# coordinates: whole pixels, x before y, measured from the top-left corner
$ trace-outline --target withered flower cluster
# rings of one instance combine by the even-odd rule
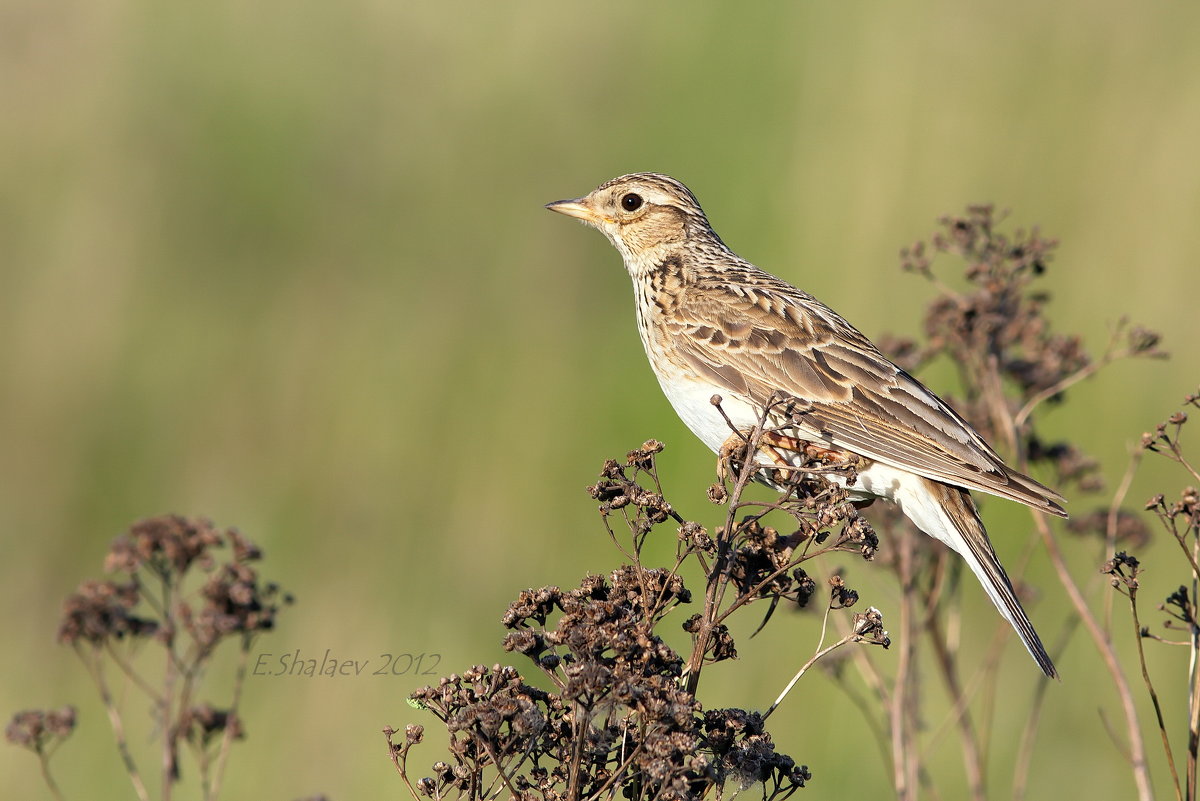
[[[706,666],[738,656],[727,622],[730,614],[759,600],[807,605],[818,587],[800,564],[821,553],[843,551],[871,558],[878,543],[874,533],[839,489],[815,476],[833,468],[814,462],[784,489],[783,503],[745,502],[740,495],[753,471],[732,454],[724,472],[733,485],[715,484],[709,496],[728,505],[728,516],[711,536],[701,524],[684,519],[664,497],[654,462],[663,445],[651,440],[620,461],[605,461],[599,481],[590,488],[611,539],[630,560],[607,577],[589,575],[573,590],[552,586],[522,591],[503,616],[505,650],[526,656],[552,689],[537,689],[513,667],[476,667],[413,693],[412,700],[441,720],[449,731],[449,762],[435,763],[432,775],[413,782],[409,777],[408,751],[425,737],[421,727],[407,727],[403,743],[391,743],[396,730],[385,729],[396,767],[415,797],[479,799],[499,794],[526,801],[570,801],[622,795],[630,799],[699,799],[718,796],[728,782],[742,788],[760,782],[764,799],[785,799],[810,781],[809,768],[776,751],[762,714],[741,709],[704,709],[696,695],[699,674]],[[682,656],[660,636],[670,612],[694,601],[678,570],[687,563],[698,564],[707,580],[702,608],[681,623],[692,638],[692,653]],[[642,564],[642,549],[648,537],[669,521],[674,528],[677,559],[674,569],[650,568]],[[847,642],[888,643],[877,611],[855,616]],[[858,594],[836,578],[826,608],[838,609],[854,605]],[[787,534],[763,523],[763,514],[778,509],[786,510],[793,527]]]
[[[181,625],[201,651],[211,651],[225,636],[248,635],[272,629],[280,606],[292,601],[275,583],[262,583],[252,563],[261,558],[260,550],[235,529],[219,530],[207,519],[168,515],[140,521],[114,541],[105,560],[106,571],[128,573],[128,581],[87,580],[66,600],[58,634],[59,642],[72,645],[82,640],[99,646],[110,639],[153,636],[170,645]],[[193,566],[209,574],[200,590],[201,604],[196,604],[185,594],[184,582]],[[234,558],[217,566],[213,551],[229,543]]]
[[[635,558],[646,533],[669,517],[679,522],[677,559],[716,557],[727,563],[723,575],[746,601],[756,597],[789,600],[804,607],[816,585],[798,564],[828,550],[857,553],[866,560],[874,559],[879,539],[869,522],[860,515],[843,488],[824,479],[827,475],[840,474],[852,484],[856,463],[827,464],[815,455],[806,455],[797,467],[787,472],[771,470],[771,481],[781,486],[781,497],[774,503],[743,502],[740,495],[746,479],[756,474],[755,466],[747,467],[743,452],[728,452],[721,464],[721,474],[729,481],[714,483],[707,494],[715,504],[729,501],[731,481],[736,498],[723,525],[718,526],[711,537],[701,524],[680,518],[663,498],[653,458],[664,446],[653,439],[628,454],[624,466],[611,459],[604,464],[598,483],[587,488],[590,495],[601,502],[599,509],[611,538],[620,545],[618,533],[612,529],[609,516],[618,511],[634,538]],[[762,522],[766,513],[778,510],[788,515],[789,528],[783,531]],[[783,426],[761,430],[755,436],[786,431],[786,421]],[[749,438],[738,451],[755,450]],[[649,483],[656,491],[646,489],[641,482]]]
[[[1164,494],[1156,494],[1145,503],[1144,509],[1154,515],[1163,531],[1174,541],[1187,558],[1193,586],[1200,580],[1200,567],[1197,562],[1197,555],[1200,551],[1200,493],[1195,484],[1189,484],[1180,491],[1177,500],[1169,501]],[[1181,466],[1191,479],[1200,483],[1200,470],[1191,462],[1184,449],[1183,431],[1189,419],[1186,410],[1179,410],[1155,427],[1154,431],[1143,434],[1141,444],[1144,451],[1165,457]],[[1188,587],[1181,584],[1178,589],[1167,597],[1159,609],[1168,613],[1167,628],[1180,628],[1189,632],[1195,644],[1200,627],[1200,601]],[[1136,601],[1137,577],[1140,570],[1139,560],[1121,551],[1102,567],[1101,572],[1113,576],[1113,586],[1124,589],[1126,596],[1135,591],[1131,601]],[[1183,401],[1185,407],[1200,408],[1200,392],[1186,395]],[[1141,542],[1149,542],[1148,531]],[[1149,636],[1148,631],[1143,629],[1142,636]]]
[[[1139,559],[1123,551],[1118,552],[1102,566],[1101,572],[1112,577],[1112,586],[1117,587],[1122,587],[1127,591],[1131,589],[1136,590],[1139,586],[1138,577],[1141,571]]]
[[[99,646],[110,639],[150,636],[158,631],[158,620],[140,617],[132,612],[140,601],[139,587],[136,582],[86,580],[65,600],[58,635],[59,642],[73,644],[80,639]]]
[[[1042,236],[1037,228],[1006,233],[999,228],[1003,218],[991,205],[973,205],[963,214],[940,217],[938,230],[929,238],[901,251],[902,268],[925,277],[939,287],[939,295],[928,305],[924,323],[926,342],[922,347],[908,340],[890,339],[883,347],[910,372],[942,356],[958,369],[963,396],[941,393],[990,442],[1013,452],[1022,464],[1043,464],[1055,473],[1050,485],[1069,495],[1097,493],[1103,489],[1098,463],[1070,442],[1044,442],[1032,428],[1032,413],[1040,404],[1061,402],[1067,389],[1116,360],[1131,357],[1162,358],[1158,333],[1119,321],[1104,352],[1097,358],[1090,354],[1079,336],[1054,332],[1046,312],[1051,297],[1036,284],[1046,274],[1058,241]],[[958,292],[940,281],[932,266],[937,256],[952,256],[966,263],[967,288]],[[1073,531],[1103,534],[1107,525],[1097,527],[1098,518],[1084,516],[1091,525],[1074,524]]]
[[[28,710],[16,713],[7,726],[5,732],[6,739],[9,743],[23,747],[40,754],[50,750],[67,737],[74,731],[76,723],[76,709],[72,706],[67,706],[57,710]]]
[[[1183,548],[1185,553],[1195,549],[1200,538],[1200,491],[1195,484],[1189,484],[1180,491],[1178,500],[1168,501],[1163,494],[1156,495],[1146,502],[1145,509],[1153,513],[1165,531]],[[1145,451],[1163,456],[1182,467],[1191,480],[1200,484],[1200,469],[1190,461],[1184,450],[1182,432],[1189,419],[1185,409],[1174,413],[1165,421],[1157,425],[1154,432],[1143,434],[1142,446]],[[1200,392],[1186,395],[1183,401],[1185,406],[1200,408]],[[1193,555],[1193,570],[1197,570]]]
[[[785,798],[811,778],[808,769],[776,751],[760,715],[737,709],[704,710],[678,679],[685,661],[655,634],[646,615],[649,608],[686,602],[688,595],[679,582],[653,570],[645,587],[628,566],[613,574],[611,583],[591,575],[576,590],[545,589],[522,594],[505,615],[506,627],[518,629],[504,639],[505,649],[526,654],[552,681],[556,689],[548,692],[528,685],[514,667],[476,667],[416,692],[410,697],[443,721],[450,733],[450,762],[435,763],[432,775],[415,783],[415,793],[429,797],[484,798],[504,784],[509,797],[542,801],[605,797],[618,789],[630,798],[695,799],[731,780],[743,785],[764,781],[770,797]],[[393,745],[399,768],[403,766],[409,748],[421,739],[421,729],[409,726],[404,744]],[[548,630],[543,627],[547,615],[558,614],[557,625]]]
[[[202,703],[191,707],[184,712],[180,720],[180,727],[187,742],[205,749],[212,744],[215,738],[227,735],[233,739],[243,739],[244,733],[242,721],[235,711],[218,709],[207,703]]]
[[[190,745],[195,753],[206,797],[215,797],[222,779],[229,743],[244,736],[243,723],[237,712],[251,643],[258,634],[273,629],[280,608],[292,600],[274,583],[261,581],[255,563],[263,557],[259,548],[234,529],[220,530],[206,519],[167,515],[140,521],[113,542],[105,560],[106,571],[124,574],[121,579],[86,580],[65,600],[57,640],[73,647],[92,677],[115,733],[119,752],[137,797],[150,798],[134,749],[125,738],[122,705],[110,687],[109,674],[114,668],[133,681],[129,685],[148,699],[162,743],[162,798],[169,798],[181,774],[178,753],[182,744]],[[218,646],[230,639],[239,645],[239,657],[235,669],[232,703],[222,708],[195,700],[204,677],[211,671]],[[21,713],[10,726],[10,737],[37,744],[44,733],[59,735],[74,726],[73,709],[68,720],[62,713]],[[157,660],[129,644],[149,641],[163,650]],[[43,772],[50,787],[56,789],[43,759]],[[219,550],[229,545],[230,557],[220,561]]]
[[[1174,413],[1152,431],[1142,435],[1142,451],[1164,457],[1181,467],[1190,481],[1179,493],[1177,500],[1168,500],[1164,494],[1157,494],[1144,503],[1144,510],[1156,517],[1160,528],[1179,548],[1174,553],[1181,558],[1181,571],[1187,578],[1156,607],[1167,616],[1161,627],[1176,634],[1170,639],[1156,633],[1142,623],[1138,602],[1141,575],[1144,569],[1139,559],[1125,551],[1116,552],[1101,568],[1101,572],[1109,576],[1112,587],[1127,599],[1134,629],[1142,679],[1151,700],[1167,764],[1177,797],[1196,798],[1200,770],[1197,745],[1200,741],[1200,647],[1200,600],[1195,591],[1200,582],[1200,467],[1189,458],[1183,445],[1183,432],[1189,418],[1186,408]],[[1187,748],[1183,752],[1187,767],[1179,770],[1161,699],[1147,664],[1144,643],[1148,639],[1186,649],[1188,713]],[[1114,510],[1107,523],[1111,541],[1121,542],[1122,530],[1131,527],[1125,520],[1130,514]],[[1199,391],[1184,397],[1184,407],[1200,408]],[[1143,527],[1144,533],[1133,545],[1149,543],[1149,531]]]
[[[1063,377],[1074,374],[1091,362],[1080,337],[1052,333],[1045,312],[1048,294],[1029,290],[1032,282],[1044,274],[1058,242],[1041,236],[1037,228],[1009,235],[997,230],[998,220],[991,205],[968,206],[965,216],[946,216],[939,219],[940,230],[931,237],[928,251],[956,255],[967,263],[965,278],[973,285],[967,293],[944,292],[928,308],[924,326],[929,350],[943,350],[959,364],[979,374],[990,368],[979,362],[992,355],[1000,361],[994,368],[1016,384],[1024,395],[1055,388]],[[918,243],[902,253],[903,268],[931,277],[931,261],[924,243]]]

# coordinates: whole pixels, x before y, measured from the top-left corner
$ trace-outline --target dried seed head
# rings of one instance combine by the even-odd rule
[[[72,706],[65,706],[58,710],[28,710],[16,713],[6,727],[5,734],[7,742],[42,754],[51,742],[64,740],[73,733],[76,723],[76,709]]]

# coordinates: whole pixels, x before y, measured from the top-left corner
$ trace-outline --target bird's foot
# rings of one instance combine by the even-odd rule
[[[732,434],[725,440],[718,452],[717,478],[723,483],[727,477],[735,475],[751,458],[762,463],[764,475],[777,486],[786,484],[796,465],[796,460],[791,454],[801,453],[805,462],[841,453],[820,448],[809,442],[774,431],[763,431],[758,439],[757,457],[750,454],[751,431],[739,431]]]
[[[737,474],[749,456],[749,439],[747,434],[735,431],[723,443],[718,451],[717,476],[719,482],[725,483],[726,479]]]

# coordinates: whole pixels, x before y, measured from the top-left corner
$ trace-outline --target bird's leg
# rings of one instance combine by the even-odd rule
[[[763,450],[778,466],[776,474],[788,475],[788,468],[798,467],[793,460],[785,457],[784,452],[789,452],[801,455],[801,465],[811,467],[847,468],[861,466],[861,457],[845,450],[825,447],[813,442],[782,434],[777,431],[768,431],[763,434],[762,440],[764,444]]]
[[[780,434],[776,432],[766,432],[763,437],[763,442],[775,449],[781,449],[802,454],[805,462],[816,462],[826,465],[837,467],[851,465],[863,458],[845,450],[824,447],[812,442]]]
[[[789,474],[788,468],[794,467],[793,460],[787,457],[787,452],[803,453],[806,459],[812,459],[810,451],[815,447],[811,443],[773,431],[764,431],[759,436],[758,454],[765,456],[768,463],[763,466],[765,470],[770,471],[772,481],[778,484],[785,483]],[[741,464],[755,457],[749,452],[750,432],[735,431],[722,445],[718,453],[718,478],[722,481]]]
[[[807,450],[814,447],[810,442],[782,434],[777,431],[765,431],[762,436],[762,441],[765,445],[774,450],[778,453],[778,449],[807,454]]]
[[[723,443],[718,452],[717,477],[719,482],[724,483],[727,477],[737,472],[737,462],[742,462],[749,457],[749,442],[747,434],[735,430]]]
[[[764,465],[764,470],[770,471],[774,483],[784,484],[798,465],[787,454],[800,454],[803,463],[839,467],[854,464],[859,457],[844,450],[827,448],[808,441],[773,430],[760,433],[758,453],[766,457],[768,463]],[[718,468],[718,477],[722,482],[732,472],[730,468],[751,457],[748,451],[749,437],[746,432],[734,432],[722,445],[719,451]]]
[[[805,461],[820,462],[827,464],[838,465],[849,464],[858,457],[844,450],[823,447],[812,442],[789,436],[772,431],[768,431],[763,434],[763,443],[774,449],[780,449],[802,454]]]
[[[768,431],[763,433],[761,450],[777,467],[772,473],[773,481],[783,487],[794,474],[786,468],[794,467],[793,460],[787,457],[787,452],[798,453],[804,453],[809,444],[805,441],[781,434],[776,431]]]

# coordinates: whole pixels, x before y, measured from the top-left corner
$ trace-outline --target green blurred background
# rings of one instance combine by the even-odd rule
[[[669,443],[661,461],[669,493],[685,513],[713,525],[720,513],[703,499],[714,463],[663,401],[638,344],[627,277],[604,238],[540,208],[626,171],[668,171],[690,184],[730,246],[835,306],[869,335],[916,332],[931,288],[897,269],[897,251],[970,202],[992,201],[1064,242],[1048,278],[1056,324],[1100,348],[1122,314],[1162,330],[1173,361],[1123,363],[1074,391],[1072,405],[1043,418],[1049,434],[1079,439],[1117,483],[1132,443],[1198,384],[1196,268],[1200,257],[1200,6],[1117,2],[664,4],[298,2],[161,4],[106,0],[6,0],[0,7],[0,507],[4,666],[0,710],[77,703],[82,728],[57,757],[63,790],[77,798],[128,798],[106,721],[74,656],[53,642],[60,600],[98,570],[109,541],[136,518],[177,510],[237,526],[267,549],[266,571],[299,597],[259,650],[377,660],[380,653],[440,653],[444,672],[501,660],[499,615],[518,590],[608,571],[619,562],[582,490],[602,462],[653,436]],[[248,741],[233,753],[227,797],[404,797],[378,730],[427,719],[404,703],[418,677],[254,680],[247,690]],[[1063,684],[1051,687],[1030,792],[1035,799],[1068,782],[1083,797],[1128,797],[1132,785],[1101,720],[1120,718],[1093,648],[1080,640],[1062,662]],[[780,747],[814,768],[810,798],[887,796],[890,776],[852,704],[814,673],[773,721]],[[712,671],[706,703],[764,708],[815,644],[815,623],[796,615],[739,644],[742,660]],[[991,787],[1005,795],[1036,672],[1026,656],[1010,644],[992,738]],[[1050,641],[1058,637],[1066,606],[1039,552],[1030,573],[1046,592],[1032,615]],[[42,796],[34,759],[5,746],[0,762],[12,798]],[[1016,559],[1029,517],[993,503],[985,510],[1003,556]],[[952,741],[931,745],[930,770],[947,798],[961,794],[963,771]],[[973,587],[965,595],[966,639],[982,653],[995,615]],[[1154,602],[1185,577],[1170,547],[1151,549]],[[1184,483],[1163,465],[1148,465],[1134,484],[1133,501]],[[850,574],[885,612],[896,588],[856,563]],[[1095,547],[1068,546],[1078,577],[1097,590]],[[1164,684],[1183,676],[1183,652],[1151,654]],[[1178,695],[1166,694],[1176,733],[1183,731]],[[1164,759],[1147,740],[1160,781]]]

